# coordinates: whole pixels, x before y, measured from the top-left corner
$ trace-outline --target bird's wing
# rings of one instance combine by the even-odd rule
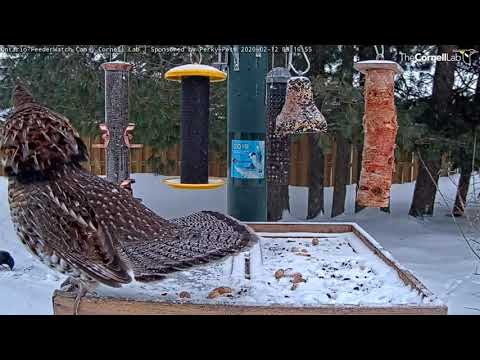
[[[111,238],[106,234],[102,225],[82,192],[72,191],[74,187],[61,180],[47,183],[25,185],[32,187],[28,193],[25,203],[18,207],[22,210],[19,220],[20,224],[26,230],[25,241],[30,242],[35,241],[40,242],[34,248],[39,249],[39,255],[53,251],[57,257],[64,260],[68,265],[85,273],[97,280],[111,286],[118,286],[122,283],[127,283],[131,281],[127,265],[117,252]]]
[[[257,237],[251,229],[232,218],[215,212],[199,212],[186,217],[170,220],[166,220],[153,212],[123,189],[119,187],[85,171],[81,171],[67,174],[65,180],[65,186],[78,187],[77,192],[84,192],[87,196],[94,209],[97,220],[101,222],[104,232],[111,238],[122,258],[127,259],[134,273],[135,279],[139,281],[153,281],[162,279],[168,274],[211,262],[244,250],[256,241]]]

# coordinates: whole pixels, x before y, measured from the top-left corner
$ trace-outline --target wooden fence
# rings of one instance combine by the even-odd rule
[[[169,149],[159,150],[148,146],[138,149],[132,149],[130,164],[132,173],[159,173],[170,176],[178,176],[180,172],[180,145],[178,144]],[[310,144],[307,137],[303,137],[291,144],[291,155],[290,184],[296,186],[309,186],[309,169],[311,165],[309,160]],[[396,168],[393,183],[403,183],[415,181],[418,170],[418,159],[410,152],[401,152],[401,156],[396,159]],[[99,142],[99,138],[83,138],[89,150],[90,160],[84,167],[96,174],[105,175],[105,150],[93,148],[92,145]],[[224,156],[210,152],[209,175],[216,177],[225,177],[227,173],[227,163]],[[330,151],[325,154],[324,169],[324,186],[333,186],[333,181],[336,146],[334,142],[330,147]],[[358,158],[359,154],[357,149],[352,146],[349,165],[350,169],[348,183],[356,183],[359,163]],[[4,175],[4,169],[0,167],[0,176]]]

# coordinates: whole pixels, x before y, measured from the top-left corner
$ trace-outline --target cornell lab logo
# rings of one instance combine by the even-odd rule
[[[463,62],[468,65],[471,65],[472,57],[472,55],[476,54],[480,51],[478,51],[474,49],[458,49],[460,50],[455,50],[452,52],[460,54],[461,57]]]
[[[473,49],[458,49],[453,51],[451,54],[447,53],[437,54],[435,55],[418,53],[413,55],[409,55],[404,53],[400,53],[402,61],[413,62],[429,62],[441,61],[456,62],[463,61],[466,65],[471,65],[473,56],[480,51]]]

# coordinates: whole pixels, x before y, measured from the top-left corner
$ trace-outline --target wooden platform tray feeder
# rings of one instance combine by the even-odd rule
[[[369,315],[401,314],[406,315],[447,315],[447,306],[440,302],[415,276],[394,260],[390,254],[367,233],[355,223],[310,223],[248,223],[258,233],[274,233],[276,238],[287,238],[293,233],[298,233],[301,238],[305,233],[326,234],[344,234],[351,233],[382,262],[395,272],[403,283],[418,293],[421,298],[428,300],[418,304],[407,305],[403,304],[373,305],[346,305],[336,304],[314,305],[270,305],[266,306],[201,303],[194,303],[138,300],[125,298],[103,297],[88,295],[80,303],[79,315],[337,315],[358,315],[362,314]],[[74,295],[57,290],[53,295],[53,306],[54,314],[61,315],[69,315],[73,314]],[[328,236],[320,236],[320,240],[328,241]]]

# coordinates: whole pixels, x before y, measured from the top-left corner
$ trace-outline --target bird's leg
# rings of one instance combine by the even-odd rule
[[[76,296],[74,302],[74,315],[78,315],[79,306],[82,299],[88,292],[94,288],[94,283],[87,283],[81,280],[74,278],[70,276],[61,284],[61,290],[68,292],[75,292]]]
[[[234,265],[235,260],[235,256],[231,256],[231,261],[230,276],[232,276],[233,275]]]
[[[245,279],[250,280],[251,278],[251,260],[250,262],[251,257],[251,253],[250,251],[244,254],[244,273]]]
[[[259,237],[258,244],[257,244],[259,248],[261,262],[262,266],[264,265],[263,248],[261,239],[263,238]]]
[[[74,303],[74,315],[78,315],[79,308],[82,298],[88,293],[94,293],[94,291],[99,284],[98,282],[92,279],[82,279],[84,280],[79,280],[75,283],[77,283],[77,288],[76,297]]]
[[[79,306],[80,306],[81,299],[85,296],[89,289],[84,283],[80,281],[78,284],[78,288],[76,297],[74,303],[74,315],[78,315]]]

